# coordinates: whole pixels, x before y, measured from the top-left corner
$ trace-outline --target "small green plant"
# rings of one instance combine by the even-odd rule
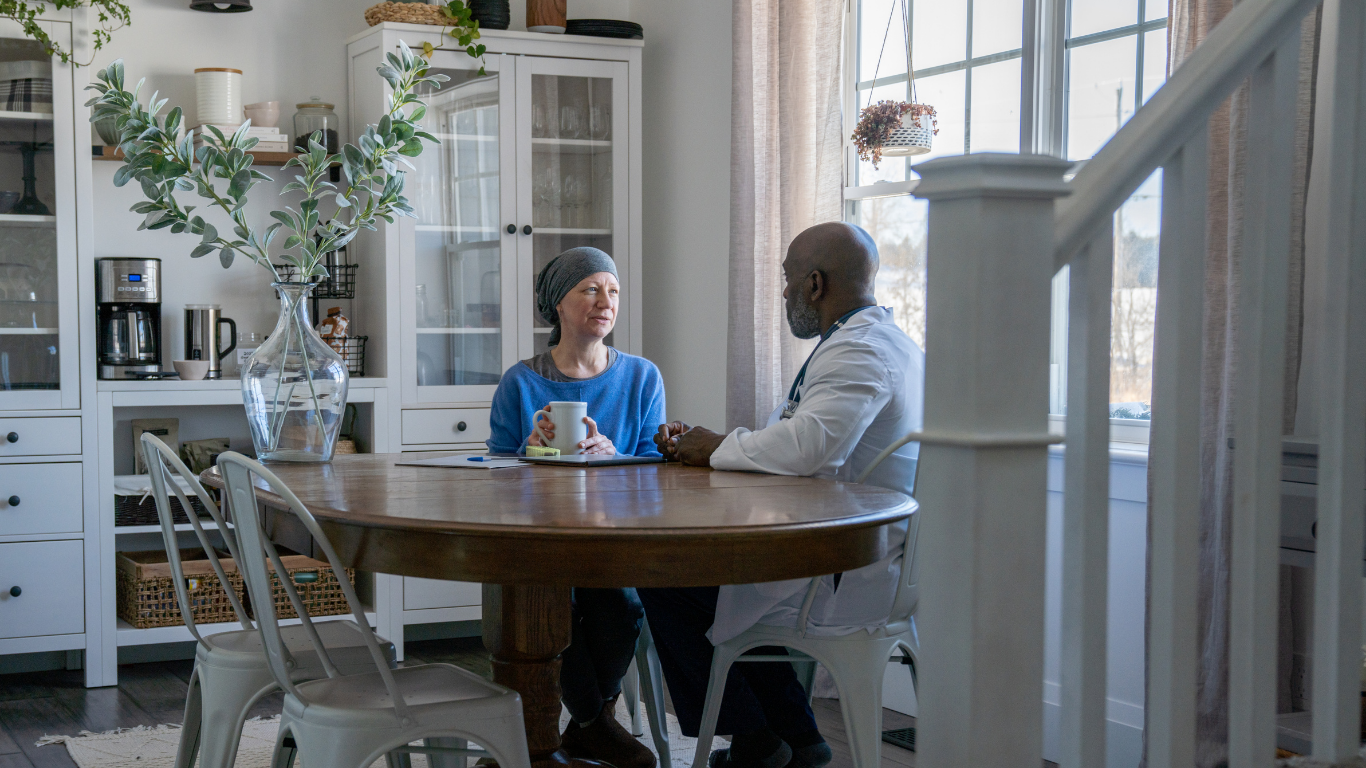
[[[284,165],[302,169],[280,192],[304,192],[297,210],[288,206],[269,213],[277,221],[262,232],[252,227],[246,217],[247,195],[257,182],[271,177],[252,167],[253,157],[248,152],[258,141],[247,136],[249,120],[229,137],[210,125],[202,147],[194,149],[191,133],[176,139],[184,117],[179,106],[160,117],[165,102],[154,93],[145,108],[139,100],[142,80],[132,92],[124,89],[124,62],[116,61],[97,74],[98,82],[87,87],[99,94],[87,103],[93,107],[91,121],[115,117],[125,162],[114,174],[116,187],[137,180],[147,198],[130,209],[145,217],[138,229],[166,229],[201,237],[189,255],[195,259],[217,251],[223,268],[229,267],[238,253],[267,269],[279,280],[269,250],[282,227],[289,233],[283,242],[281,259],[297,268],[300,281],[328,275],[321,257],[349,243],[361,229],[374,230],[377,218],[393,224],[394,216],[416,216],[403,193],[404,175],[398,164],[413,167],[407,159],[421,154],[424,140],[437,143],[436,137],[420,129],[427,106],[412,92],[423,83],[439,87],[448,77],[429,73],[429,63],[404,45],[376,70],[393,90],[384,116],[338,154],[328,154],[317,131],[308,140],[308,151],[295,156]],[[230,237],[176,198],[176,193],[193,191],[229,217],[232,225]],[[347,184],[343,191],[325,179],[332,164],[340,163]]]
[[[855,144],[859,157],[866,161],[871,161],[876,169],[883,155],[883,147],[895,129],[900,128],[903,115],[910,113],[918,126],[923,126],[922,120],[929,119],[934,135],[938,133],[936,113],[933,107],[929,105],[888,100],[884,100],[863,109],[851,139]]]
[[[90,33],[92,61],[94,54],[110,41],[113,32],[130,23],[130,10],[126,4],[117,0],[47,0],[43,2],[27,2],[23,0],[0,0],[0,17],[7,18],[20,24],[25,34],[40,43],[49,56],[56,56],[64,63],[72,63],[71,53],[51,38],[42,25],[40,18],[45,10],[89,7],[97,13],[98,26],[92,27]],[[86,66],[92,62],[74,62],[75,66]]]
[[[479,76],[487,75],[483,58],[486,51],[486,45],[474,43],[480,38],[479,21],[472,18],[472,12],[463,0],[451,0],[441,7],[443,14],[452,22],[442,29],[448,36],[456,40],[458,46],[463,48],[469,56],[480,60]],[[423,42],[423,56],[429,59],[434,51],[444,46],[434,46],[429,42]]]

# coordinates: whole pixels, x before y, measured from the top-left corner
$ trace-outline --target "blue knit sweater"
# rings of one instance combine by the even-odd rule
[[[532,433],[532,415],[552,401],[579,401],[588,403],[588,415],[596,421],[600,431],[612,441],[618,454],[659,456],[653,440],[660,424],[665,423],[665,393],[661,375],[653,363],[644,358],[618,352],[615,362],[599,376],[586,380],[570,382],[554,382],[536,373],[520,361],[504,374],[493,398],[490,418],[492,436],[486,443],[491,453],[516,453],[522,451],[525,439]]]

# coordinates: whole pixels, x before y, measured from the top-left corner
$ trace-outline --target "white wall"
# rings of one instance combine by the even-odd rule
[[[660,368],[667,384],[669,417],[724,430],[726,421],[727,315],[730,209],[731,0],[635,0],[633,19],[644,26],[644,214],[645,352]]]

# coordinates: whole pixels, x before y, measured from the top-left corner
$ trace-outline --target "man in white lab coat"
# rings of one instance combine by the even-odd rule
[[[904,435],[922,428],[923,352],[894,322],[892,310],[875,305],[874,288],[878,262],[876,246],[864,229],[835,221],[808,229],[793,240],[784,263],[787,322],[796,337],[821,339],[796,379],[785,402],[775,410],[762,430],[737,429],[727,435],[677,422],[661,426],[656,441],[666,457],[697,466],[853,481],[883,449]],[[809,580],[704,588],[640,590],[677,714],[685,734],[696,736],[705,697],[713,644],[724,642],[755,624],[795,626]],[[820,735],[802,689],[789,664],[737,664],[728,678],[717,734],[733,736],[731,748],[712,754],[712,768],[818,768],[831,760],[831,752]],[[824,578],[810,613],[810,632],[839,635],[886,624],[901,567],[900,548],[892,555],[863,569]],[[910,443],[879,465],[866,482],[910,494],[919,447]],[[770,648],[754,652],[784,652]]]

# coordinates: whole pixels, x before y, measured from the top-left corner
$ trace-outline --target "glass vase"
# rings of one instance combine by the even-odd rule
[[[249,358],[241,374],[242,392],[257,458],[263,461],[326,462],[332,459],[346,404],[349,376],[343,358],[319,337],[309,319],[308,298],[315,285],[309,283],[273,283],[282,303],[276,328]]]

